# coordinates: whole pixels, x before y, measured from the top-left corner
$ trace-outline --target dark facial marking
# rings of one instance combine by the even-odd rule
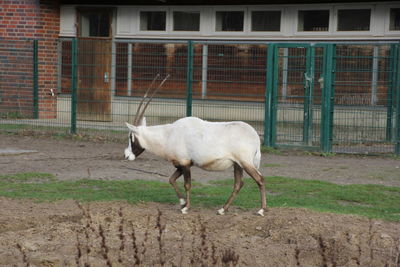
[[[138,157],[145,149],[141,147],[141,146],[137,137],[134,136],[134,140],[132,143],[132,132],[130,135],[130,141],[132,153],[136,156],[134,157]]]

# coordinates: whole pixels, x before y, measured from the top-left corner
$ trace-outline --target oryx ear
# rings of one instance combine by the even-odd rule
[[[144,117],[143,116],[139,123],[139,126],[146,126],[147,122],[146,124],[146,118]]]
[[[126,126],[127,126],[129,130],[135,133],[137,133],[137,127],[133,125],[126,122]]]

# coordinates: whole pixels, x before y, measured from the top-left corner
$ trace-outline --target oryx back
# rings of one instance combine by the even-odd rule
[[[207,170],[224,170],[230,167],[235,162],[240,165],[245,164],[250,164],[258,169],[260,158],[260,141],[257,132],[249,125],[243,122],[238,121],[234,122],[209,122],[193,117],[187,117],[174,122],[171,126],[171,131],[167,140],[168,147],[167,151],[174,151],[174,158],[190,160],[191,164]]]

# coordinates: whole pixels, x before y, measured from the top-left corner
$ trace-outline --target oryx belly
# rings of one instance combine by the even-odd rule
[[[198,164],[195,163],[195,166],[196,165],[202,169],[209,171],[221,171],[225,170],[229,168],[233,165],[233,161],[230,159],[214,159],[214,160]]]

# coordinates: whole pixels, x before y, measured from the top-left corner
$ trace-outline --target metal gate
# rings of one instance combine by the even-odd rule
[[[399,45],[375,44],[362,44],[350,46],[346,44],[270,44],[268,56],[272,58],[269,68],[268,78],[269,82],[267,100],[271,102],[267,107],[265,119],[270,121],[265,130],[266,135],[270,131],[270,140],[264,144],[275,146],[293,146],[332,152],[359,153],[363,150],[367,153],[398,153],[399,145],[392,146],[399,138],[399,70],[398,66],[399,56]]]
[[[322,90],[324,82],[324,75],[323,70],[324,64],[324,46],[316,46],[309,44],[276,44],[271,47],[274,59],[273,64],[274,74],[272,88],[272,107],[271,111],[272,119],[272,144],[278,146],[303,146],[320,149],[321,145],[321,134]]]

